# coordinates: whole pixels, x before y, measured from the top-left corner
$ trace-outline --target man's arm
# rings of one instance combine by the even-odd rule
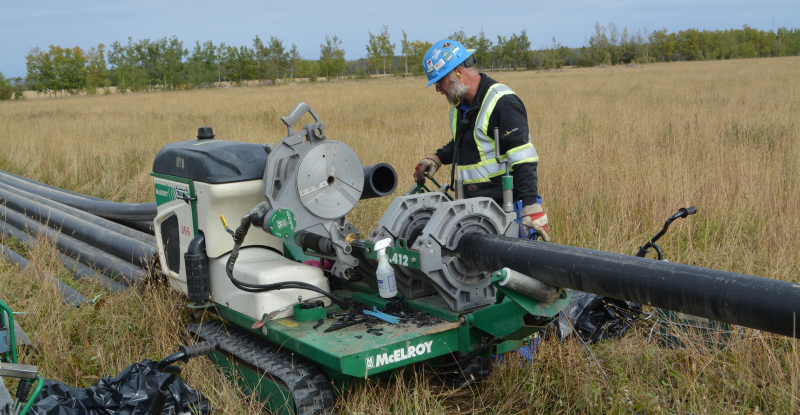
[[[442,164],[448,165],[452,163],[453,161],[454,145],[455,141],[451,140],[441,148],[434,153],[441,160]]]
[[[526,110],[519,98],[514,95],[509,95],[500,99],[490,118],[488,136],[494,137],[494,126],[498,126],[500,131],[499,150],[502,156],[510,151],[518,157],[524,154],[524,158],[511,166],[511,174],[514,178],[514,189],[515,197],[522,201],[524,206],[535,204],[538,196],[538,156],[532,146],[527,146],[530,142]]]

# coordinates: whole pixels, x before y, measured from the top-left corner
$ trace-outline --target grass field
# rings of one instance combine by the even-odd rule
[[[676,223],[660,243],[670,261],[800,283],[800,57],[645,65],[641,68],[571,69],[558,72],[497,73],[490,75],[513,88],[527,106],[532,141],[540,154],[539,183],[555,243],[629,254],[661,228],[665,219],[682,206],[696,205],[699,214]],[[301,101],[310,104],[326,124],[326,135],[354,147],[364,165],[387,161],[399,171],[401,193],[412,184],[411,173],[418,160],[444,144],[448,135],[446,101],[418,79],[388,79],[161,93],[0,102],[0,168],[70,190],[117,201],[144,202],[154,201],[150,172],[154,155],[164,144],[193,138],[199,126],[212,126],[219,139],[262,143],[278,141],[287,133],[279,119]],[[579,342],[545,342],[531,365],[500,363],[487,383],[459,392],[435,387],[424,376],[406,375],[404,380],[356,388],[340,400],[339,413],[576,413],[800,413],[800,343],[783,337],[749,333],[722,351],[695,344],[682,351],[664,350],[646,341],[652,322],[641,324],[620,340],[590,346],[612,382],[608,384]],[[131,295],[109,294],[98,307],[72,310],[59,305],[54,290],[6,265],[0,265],[0,295],[16,310],[37,313],[19,318],[41,354],[24,356],[39,365],[44,376],[82,387],[143,357],[157,359],[179,345],[186,320],[182,298],[153,285]],[[191,362],[185,374],[186,381],[208,395],[221,413],[257,413],[258,404],[242,397],[229,382],[201,361]],[[363,201],[349,216],[363,233],[371,229],[391,200]],[[25,254],[39,265],[63,276],[44,248]],[[101,291],[96,287],[73,282],[89,299]]]

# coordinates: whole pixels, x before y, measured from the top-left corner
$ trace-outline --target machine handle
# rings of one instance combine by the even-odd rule
[[[294,108],[290,114],[285,117],[281,117],[282,122],[287,126],[288,136],[294,134],[292,127],[306,112],[309,112],[314,119],[316,123],[321,123],[320,119],[318,116],[310,106],[303,102],[301,102]]]

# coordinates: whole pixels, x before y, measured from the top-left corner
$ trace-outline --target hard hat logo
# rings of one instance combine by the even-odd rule
[[[451,39],[445,39],[434,44],[427,52],[424,57],[422,62],[423,68],[427,75],[428,82],[426,87],[430,86],[437,82],[470,57],[476,51],[473,49],[467,49],[460,43]]]

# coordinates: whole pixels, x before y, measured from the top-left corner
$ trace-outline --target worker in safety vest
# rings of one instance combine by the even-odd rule
[[[451,105],[448,119],[453,139],[433,154],[426,157],[415,167],[415,178],[418,183],[425,183],[425,173],[431,178],[443,164],[454,164],[457,179],[462,180],[464,197],[490,197],[502,206],[502,176],[505,172],[502,166],[496,162],[495,152],[499,150],[502,160],[508,158],[514,185],[513,193],[516,208],[526,230],[533,229],[546,241],[550,241],[547,217],[542,208],[537,186],[538,178],[537,173],[538,155],[530,139],[526,110],[521,100],[510,88],[475,70],[474,49],[467,49],[457,41],[446,39],[436,43],[425,54],[422,64],[428,80],[427,86],[436,85],[436,91],[444,95]],[[499,146],[494,142],[494,127],[499,127]]]

